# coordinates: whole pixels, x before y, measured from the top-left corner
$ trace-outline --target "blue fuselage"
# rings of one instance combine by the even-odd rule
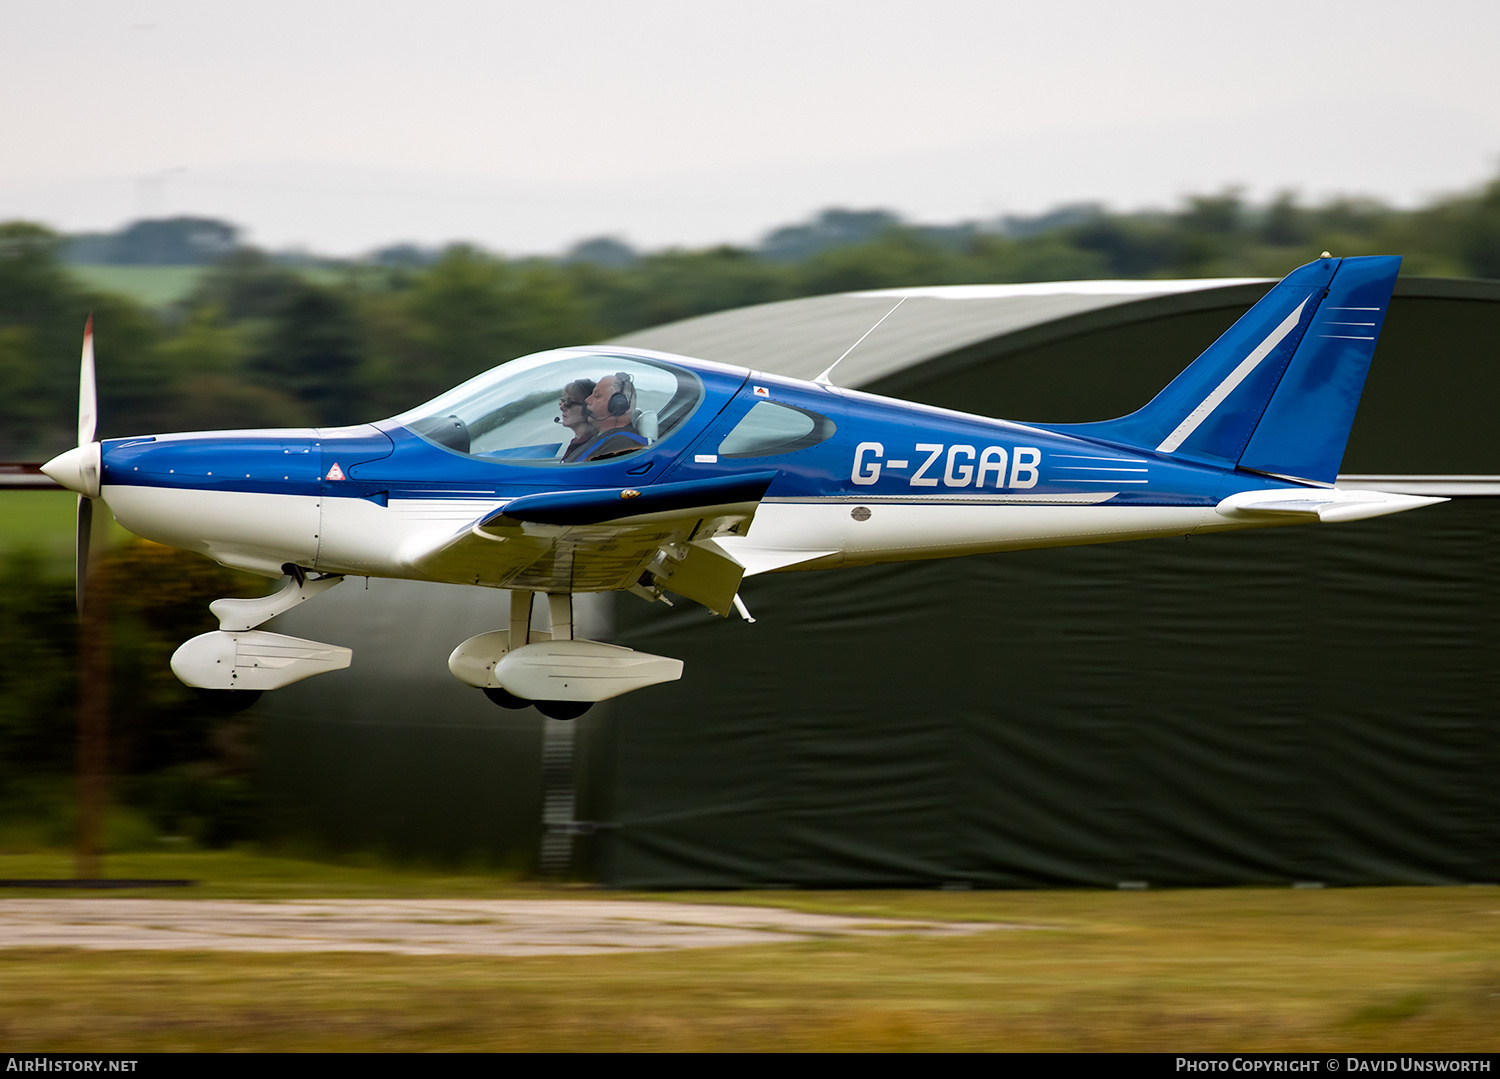
[[[381,504],[401,499],[505,500],[548,491],[632,487],[776,470],[766,499],[901,502],[1047,501],[1146,506],[1207,506],[1237,492],[1293,483],[1144,450],[1065,435],[1038,425],[1017,424],[673,357],[675,363],[692,368],[705,383],[704,398],[690,418],[660,442],[625,458],[583,463],[497,461],[454,451],[389,420],[347,428],[210,432],[108,440],[103,453],[104,485],[367,499]],[[779,401],[827,417],[835,429],[831,437],[811,447],[765,456],[722,457],[716,450],[749,410],[761,400]]]

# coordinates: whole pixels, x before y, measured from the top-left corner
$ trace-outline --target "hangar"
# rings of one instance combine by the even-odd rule
[[[443,659],[456,642],[504,620],[505,598],[476,590],[383,581],[339,590],[282,618],[283,630],[353,646],[355,666],[281,691],[262,704],[266,788],[277,831],[327,847],[379,847],[396,854],[508,862],[629,887],[1325,884],[1500,880],[1500,722],[1494,705],[1500,609],[1499,459],[1488,414],[1500,397],[1500,282],[1400,279],[1344,463],[1344,473],[1440,488],[1453,502],[1382,520],[751,578],[742,591],[756,624],[609,595],[590,607],[591,634],[687,661],[683,681],[624,697],[572,724],[496,709],[448,676]],[[618,342],[811,378],[902,298],[901,309],[838,367],[838,384],[1011,420],[1086,421],[1123,414],[1141,405],[1264,293],[1270,281],[1225,280],[966,286],[837,294],[724,312],[632,334]]]

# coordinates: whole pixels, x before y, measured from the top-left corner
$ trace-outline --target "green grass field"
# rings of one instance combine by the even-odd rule
[[[180,266],[68,264],[67,271],[85,288],[121,295],[147,308],[161,309],[185,299],[195,290],[206,274],[212,272],[212,266]],[[363,275],[379,279],[384,272],[377,268],[347,267],[293,267],[291,271],[314,284],[332,286]]]
[[[166,266],[80,265],[74,264],[67,267],[74,278],[87,288],[123,295],[146,307],[156,308],[165,307],[187,297],[193,290],[208,268],[201,266]]]
[[[652,896],[686,901],[766,904],[825,912],[940,919],[1024,922],[1048,929],[944,938],[840,938],[802,943],[642,954],[500,958],[12,950],[0,952],[0,1028],[13,1051],[432,1050],[824,1050],[1493,1051],[1500,1049],[1500,887],[1404,888],[1326,889],[1237,889],[1137,892],[749,892]],[[265,899],[328,896],[635,898],[639,895],[507,881],[499,877],[327,865],[233,853],[120,855],[109,860],[110,876],[195,876],[204,884],[176,897]],[[0,876],[68,875],[65,855],[0,857]]]
[[[0,492],[0,559],[12,552],[31,550],[43,555],[49,572],[71,575],[73,569],[75,522],[78,496],[70,492],[49,490],[12,490]],[[105,542],[118,543],[130,538],[130,534],[117,524],[102,504],[98,507],[108,522]]]

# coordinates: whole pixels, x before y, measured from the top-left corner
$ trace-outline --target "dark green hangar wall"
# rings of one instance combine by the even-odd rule
[[[276,834],[321,848],[567,872],[623,887],[699,887],[971,884],[975,886],[1500,881],[1500,720],[1496,720],[1500,500],[1471,498],[1379,520],[753,578],[742,591],[758,622],[721,621],[686,603],[668,611],[624,595],[587,608],[591,635],[686,660],[683,681],[629,695],[569,724],[497,709],[449,676],[444,659],[461,638],[505,623],[503,595],[411,582],[352,582],[278,620],[281,631],[352,646],[355,666],[276,692],[258,706],[266,800]],[[1047,296],[993,309],[915,298],[839,367],[841,383],[998,417],[1064,421],[1121,415],[1147,400],[1269,287],[1248,284],[1138,298]],[[1493,411],[1500,402],[1500,283],[1400,280],[1344,464],[1346,473],[1500,475]],[[891,308],[891,298],[844,295],[712,317],[628,342],[812,375]]]
[[[1215,884],[1452,882],[1500,880],[1500,726],[1496,703],[1500,636],[1500,502],[1471,498],[1373,521],[752,578],[741,592],[759,622],[721,621],[698,609],[661,610],[623,597],[615,606],[615,641],[687,661],[683,681],[625,697],[591,725],[580,813],[606,824],[589,841],[593,871],[607,884],[634,887]],[[890,374],[864,388],[982,414],[1055,421],[1099,419],[1137,408],[1251,304],[1265,286],[1150,299],[1032,327]],[[1400,281],[1344,464],[1345,473],[1499,474],[1493,413],[1500,401],[1500,284]]]

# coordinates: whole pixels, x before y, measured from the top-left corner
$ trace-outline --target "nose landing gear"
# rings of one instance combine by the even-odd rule
[[[215,710],[230,713],[250,708],[265,690],[276,689],[308,677],[349,666],[353,653],[347,648],[259,630],[254,627],[341,582],[342,576],[309,577],[298,567],[289,567],[286,584],[276,594],[256,599],[217,599],[209,608],[220,619],[220,629],[196,637],[182,644],[171,657],[172,672]]]

